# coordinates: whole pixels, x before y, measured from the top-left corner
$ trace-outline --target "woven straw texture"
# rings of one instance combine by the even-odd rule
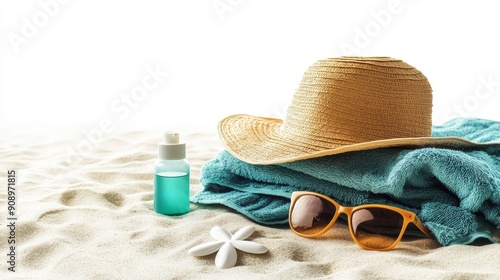
[[[419,146],[426,145],[466,145],[471,143],[457,138],[431,138],[432,120],[432,89],[426,77],[418,70],[403,61],[387,57],[342,57],[320,60],[313,64],[304,74],[301,82],[293,97],[284,120],[244,115],[232,115],[219,122],[219,132],[222,142],[233,155],[246,162],[256,164],[275,164],[345,152],[403,145]]]

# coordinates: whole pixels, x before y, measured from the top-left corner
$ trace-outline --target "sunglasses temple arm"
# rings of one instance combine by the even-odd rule
[[[413,222],[423,233],[429,237],[433,238],[434,237],[430,230],[426,228],[417,216],[415,216],[415,218]]]

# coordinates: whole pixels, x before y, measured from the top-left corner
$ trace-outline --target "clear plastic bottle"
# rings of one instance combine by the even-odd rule
[[[181,215],[190,211],[190,165],[186,159],[185,144],[179,142],[179,132],[167,131],[164,135],[164,142],[159,143],[158,148],[159,153],[158,156],[159,158],[155,165],[154,184],[154,211],[161,214],[170,215]]]

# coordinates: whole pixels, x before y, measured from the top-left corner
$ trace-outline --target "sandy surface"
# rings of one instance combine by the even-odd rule
[[[161,138],[161,130],[116,132],[94,137],[91,142],[85,134],[88,130],[77,128],[46,128],[3,125],[0,135],[0,155],[2,170],[1,176],[0,207],[1,234],[0,247],[2,254],[1,279],[169,279],[173,278],[200,279],[276,279],[311,278],[370,279],[376,278],[399,279],[500,279],[500,245],[441,247],[436,241],[428,239],[405,240],[392,252],[363,251],[351,240],[345,225],[339,224],[323,238],[311,240],[295,236],[288,228],[271,228],[256,224],[241,215],[223,207],[191,204],[191,212],[178,218],[156,214],[153,210],[153,165],[157,155],[157,143]],[[213,240],[209,233],[211,228],[218,224],[233,233],[246,225],[255,225],[256,231],[248,239],[264,245],[270,250],[262,256],[239,252],[236,267],[229,269],[217,269],[214,264],[215,255],[192,257],[186,252],[193,246]],[[222,149],[215,130],[211,133],[196,133],[187,129],[182,132],[188,145],[188,159],[191,164],[191,196],[202,189],[199,180],[201,165],[215,156]],[[10,250],[7,238],[10,234],[7,218],[7,170],[17,170],[16,194],[15,249],[16,256],[15,273],[8,271],[7,254]]]

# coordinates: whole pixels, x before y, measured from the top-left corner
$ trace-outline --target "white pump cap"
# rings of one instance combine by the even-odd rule
[[[159,143],[158,147],[159,149],[159,159],[164,160],[176,160],[185,159],[186,155],[185,150],[185,143],[179,143],[179,133],[174,131],[168,131],[164,133],[164,142]]]

